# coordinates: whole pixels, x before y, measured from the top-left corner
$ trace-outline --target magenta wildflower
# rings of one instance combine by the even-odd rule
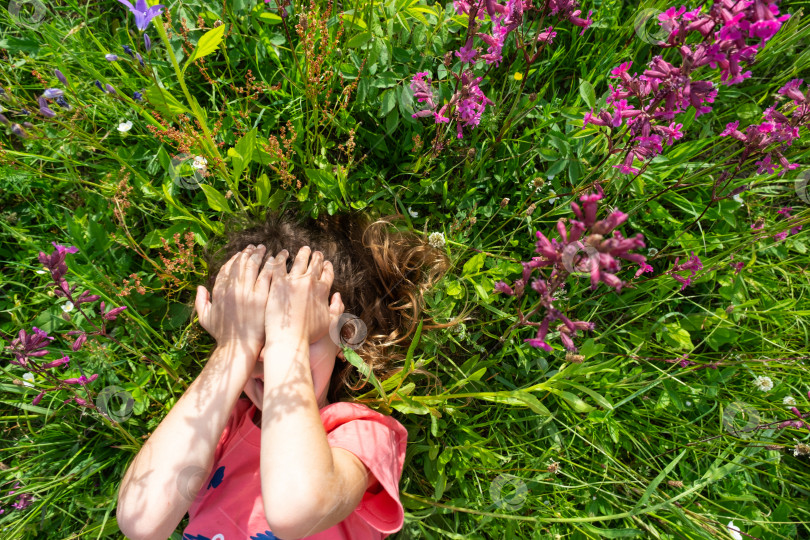
[[[545,340],[553,322],[560,321],[556,328],[563,346],[570,351],[577,351],[572,338],[579,332],[594,330],[593,322],[573,321],[555,306],[555,293],[560,290],[573,272],[585,272],[590,275],[591,288],[595,289],[601,281],[619,292],[625,284],[616,274],[622,268],[619,259],[624,259],[640,265],[645,265],[646,257],[628,251],[644,247],[643,237],[640,233],[631,238],[625,238],[615,229],[627,220],[627,215],[616,209],[604,219],[596,221],[598,202],[604,196],[601,186],[597,186],[597,193],[585,194],[580,197],[580,204],[572,203],[571,208],[578,219],[570,219],[568,229],[562,219],[558,221],[556,229],[560,239],[546,237],[541,231],[536,232],[535,250],[538,255],[523,263],[523,276],[514,283],[514,289],[502,281],[496,283],[495,290],[511,296],[521,297],[526,283],[540,296],[540,308],[546,311],[541,323],[529,322],[518,307],[519,320],[523,324],[537,327],[536,337],[523,340],[531,345],[549,351],[553,349]],[[551,274],[530,279],[534,269],[550,267]]]
[[[703,266],[698,256],[694,255],[694,252],[691,252],[691,255],[687,262],[678,264],[680,257],[676,258],[673,268],[667,272],[677,281],[682,284],[681,290],[684,290],[688,286],[692,284],[692,278],[696,275],[697,271],[702,270]],[[685,278],[674,273],[675,272],[683,271],[687,270],[691,272],[689,277]]]
[[[455,55],[460,58],[461,62],[469,63],[473,63],[478,53],[477,49],[472,47],[472,43],[473,39],[469,38],[465,45],[458,51],[456,51]]]

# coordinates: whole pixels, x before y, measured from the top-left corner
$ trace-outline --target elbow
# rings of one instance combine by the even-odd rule
[[[265,517],[272,533],[281,540],[295,540],[311,535],[318,530],[318,526],[322,519],[322,513],[326,503],[322,504],[316,496],[305,501],[298,498],[289,498],[283,501],[277,499],[264,506]]]

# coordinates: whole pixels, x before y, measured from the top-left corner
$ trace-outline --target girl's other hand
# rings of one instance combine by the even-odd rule
[[[235,344],[253,353],[257,359],[265,340],[264,316],[273,269],[271,256],[260,272],[259,268],[266,249],[263,245],[256,247],[250,245],[242,251],[235,254],[219,271],[213,290],[213,299],[204,286],[198,286],[195,304],[201,326],[216,340],[219,347]]]
[[[304,246],[299,251],[288,274],[286,268],[287,250],[280,252],[273,262],[273,277],[266,306],[265,319],[266,340],[270,342],[283,338],[306,338],[308,344],[314,343],[321,339],[328,331],[330,319],[329,302],[329,293],[334,277],[332,264],[328,261],[324,261],[323,254],[319,251],[314,252],[310,260],[310,247]]]

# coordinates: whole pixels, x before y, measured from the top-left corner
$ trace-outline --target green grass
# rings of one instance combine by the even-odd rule
[[[50,393],[36,406],[30,404],[39,390],[12,383],[26,371],[1,357],[0,527],[3,538],[121,538],[115,519],[118,486],[130,460],[206,362],[214,343],[190,315],[195,289],[205,277],[202,248],[219,240],[224,216],[292,206],[309,215],[364,209],[375,213],[403,212],[415,231],[444,232],[453,269],[425,299],[440,323],[467,312],[464,326],[422,332],[409,368],[384,386],[395,415],[409,430],[408,454],[400,486],[407,522],[396,538],[727,538],[730,520],[751,538],[784,539],[810,536],[808,456],[793,456],[794,446],[808,441],[808,429],[778,429],[778,422],[795,418],[782,399],[793,395],[801,412],[809,412],[808,203],[793,189],[808,170],[808,127],[784,155],[801,167],[782,176],[756,173],[752,158],[720,194],[749,183],[741,200],[712,201],[712,184],[740,158],[740,146],[719,134],[728,122],[757,123],[784,83],[810,74],[810,33],[805,2],[781,2],[780,10],[793,16],[757,55],[750,78],[734,86],[719,85],[712,112],[691,120],[681,114],[685,135],[634,178],[618,173],[604,135],[582,125],[589,82],[604,107],[611,69],[630,59],[638,72],[656,54],[674,62],[678,53],[652,46],[632,31],[638,8],[626,2],[583,3],[596,22],[583,36],[571,24],[552,22],[558,35],[531,67],[509,42],[499,68],[480,67],[481,88],[495,104],[461,140],[442,123],[446,149],[430,154],[437,131],[430,119],[417,119],[410,81],[415,72],[429,70],[436,81],[454,80],[439,68],[445,53],[461,47],[467,20],[423,1],[336,4],[326,26],[331,37],[308,56],[303,40],[261,1],[170,3],[171,36],[151,24],[152,52],[147,54],[132,18],[118,2],[24,5],[20,16],[0,8],[0,84],[13,99],[0,102],[12,122],[32,121],[28,140],[0,129],[0,347],[34,325],[56,336],[92,325],[74,310],[67,322],[36,257],[54,242],[80,249],[68,258],[68,281],[126,310],[111,326],[113,340],[92,340],[76,354],[61,336],[51,347],[72,357],[61,378],[100,373],[89,398],[114,385],[134,398],[132,416],[119,424],[66,400],[69,392]],[[574,217],[569,205],[599,181],[605,190],[599,218],[614,206],[630,215],[622,234],[643,233],[654,268],[620,293],[571,276],[558,304],[572,319],[595,322],[595,332],[574,338],[584,362],[571,363],[556,337],[550,354],[522,342],[536,332],[517,323],[517,305],[525,314],[537,306],[536,294],[517,299],[492,293],[496,281],[514,282],[534,251],[535,230],[552,237],[558,219]],[[54,68],[68,76],[67,98],[73,108],[47,120],[37,115],[37,96],[57,83]],[[694,250],[705,266],[685,291],[666,271]],[[163,259],[177,256],[173,235],[193,234],[193,266],[167,273]],[[275,156],[269,140],[290,122],[298,136],[285,156]],[[776,211],[786,205],[804,229],[779,243],[773,239],[788,223]],[[209,174],[189,188],[190,158],[205,156]],[[376,389],[358,397],[374,408],[387,408]],[[189,55],[210,39],[207,57],[187,66]],[[774,389],[763,393],[752,384],[757,375],[771,377]],[[121,51],[124,44],[144,55],[144,69]],[[145,291],[118,294],[134,274]],[[21,511],[10,507],[23,491],[34,501]],[[201,37],[222,20],[224,40]],[[719,83],[718,71],[705,67],[696,76]],[[729,266],[731,254],[746,265],[737,276]],[[685,354],[697,365],[682,368],[671,361]],[[114,86],[118,97],[97,90],[94,81]],[[749,226],[762,217],[765,234],[757,236]],[[347,85],[356,83],[349,99],[336,100]],[[8,112],[23,107],[33,112],[27,119]],[[442,81],[441,100],[450,99],[451,86]],[[636,267],[626,266],[619,275],[630,281]],[[126,119],[134,124],[126,134],[116,128]],[[320,73],[313,61],[324,52]],[[642,8],[667,9],[657,1]]]

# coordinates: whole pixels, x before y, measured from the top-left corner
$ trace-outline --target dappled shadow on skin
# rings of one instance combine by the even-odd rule
[[[132,520],[148,520],[150,525],[165,524],[159,531],[170,534],[182,520],[213,469],[214,452],[234,407],[225,406],[232,398],[234,405],[241,395],[255,361],[247,358],[236,345],[221,346],[214,363],[210,359],[204,368],[164,418],[130,465],[138,473],[128,479],[125,491],[121,492],[119,516],[127,516]]]

